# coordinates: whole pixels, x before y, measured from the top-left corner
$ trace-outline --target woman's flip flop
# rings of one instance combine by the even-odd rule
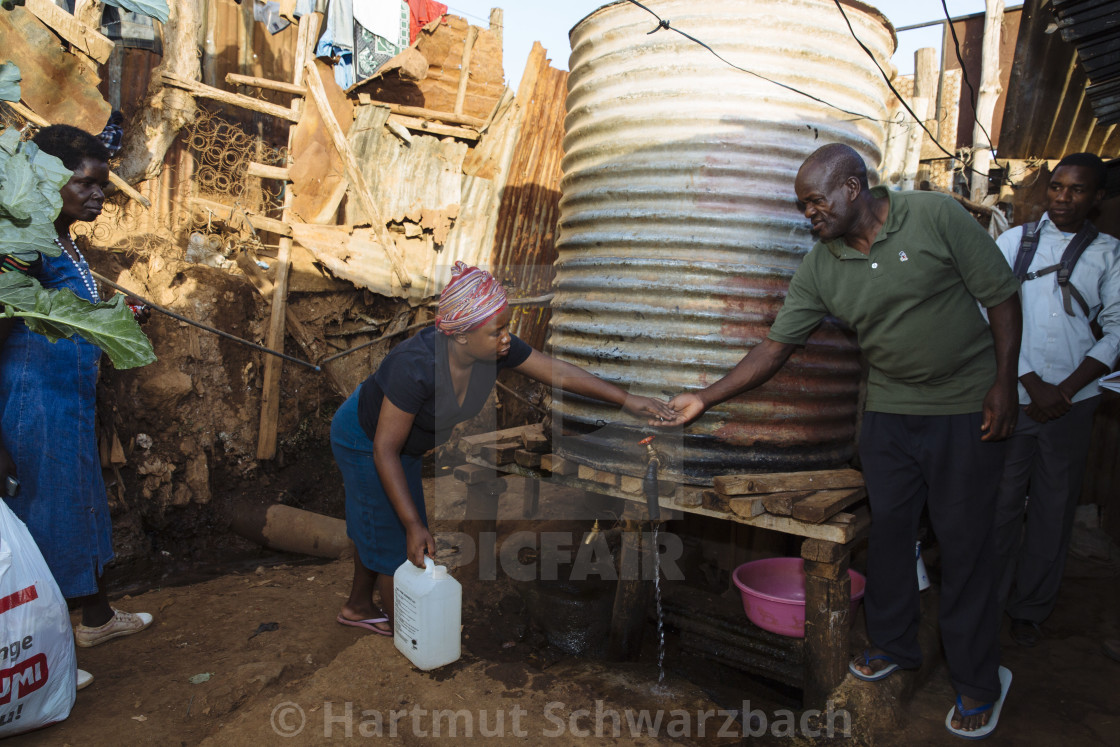
[[[350,620],[344,617],[340,614],[336,619],[338,623],[343,625],[361,628],[384,636],[392,636],[394,632],[377,627],[377,623],[389,623],[388,617],[384,616],[362,620]]]

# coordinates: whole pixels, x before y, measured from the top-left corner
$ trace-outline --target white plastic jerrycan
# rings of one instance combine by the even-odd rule
[[[446,566],[436,566],[430,557],[425,557],[425,569],[420,569],[407,560],[394,573],[394,639],[396,648],[421,670],[431,670],[456,661],[461,655],[461,615],[462,589],[460,583],[448,574]]]

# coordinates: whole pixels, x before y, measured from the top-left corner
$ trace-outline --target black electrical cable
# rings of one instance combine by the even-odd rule
[[[977,119],[976,114],[978,95],[969,78],[962,55],[960,42],[957,36],[953,22],[945,0],[941,0],[942,5],[948,27],[953,40],[955,54],[959,64],[963,80],[970,92],[970,101],[974,114],[974,120],[980,127],[986,138],[990,151],[993,145],[992,137],[985,126]],[[1009,171],[999,163],[993,152],[992,160],[1006,175]]]
[[[663,19],[655,12],[636,0],[627,0],[632,4],[648,12],[657,20],[658,24],[649,34],[662,30],[671,30],[706,49],[722,62],[735,69],[749,74],[797,94],[807,97],[824,105],[860,119],[888,124],[898,124],[894,121],[881,119],[845,109],[800,89],[780,82],[734,64],[721,55],[704,42],[673,26],[669,20]],[[859,38],[839,0],[834,0],[848,27],[852,37],[867,54],[880,72],[889,89],[917,124],[921,127],[935,145],[948,159],[960,160],[957,154],[946,149],[911,108],[891,82],[889,77],[878,62],[873,53]],[[963,168],[977,174],[982,173],[963,163]]]
[[[894,122],[873,117],[846,109],[836,105],[807,92],[772,79],[748,69],[736,65],[725,58],[704,42],[681,30],[672,26],[670,21],[662,18],[655,12],[636,0],[628,0],[633,4],[651,14],[658,22],[657,26],[646,35],[662,30],[672,31],[680,35],[706,49],[718,59],[725,64],[736,70],[746,73],[799,95],[804,96],[817,102],[860,119],[888,124],[893,124]]]

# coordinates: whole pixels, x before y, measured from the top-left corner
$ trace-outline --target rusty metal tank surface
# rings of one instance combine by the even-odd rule
[[[663,397],[704,387],[725,375],[748,350],[763,339],[782,302],[792,274],[813,243],[808,224],[795,208],[793,181],[802,160],[822,144],[839,141],[853,146],[873,169],[880,161],[889,91],[871,59],[854,40],[839,9],[829,0],[653,0],[644,4],[677,28],[704,42],[729,61],[758,75],[738,71],[675,31],[660,29],[654,16],[626,1],[604,6],[573,27],[563,166],[561,219],[551,337],[551,352],[637,393]],[[667,458],[661,476],[707,485],[716,474],[813,469],[841,464],[853,456],[861,367],[854,335],[827,321],[769,384],[711,410],[681,434],[663,433],[657,444]],[[613,424],[641,425],[620,410],[566,395],[555,402],[557,430],[580,437],[560,439],[557,452],[576,461],[640,476],[642,467],[636,432]],[[850,1],[843,5],[856,33],[886,69],[896,44],[892,27],[874,8]],[[759,74],[861,115],[856,117],[762,79]]]

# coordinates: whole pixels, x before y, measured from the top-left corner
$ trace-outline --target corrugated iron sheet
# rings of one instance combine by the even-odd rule
[[[1085,90],[1098,122],[1103,125],[1120,123],[1120,9],[1114,0],[1052,0],[1053,9],[1057,16],[1062,38],[1076,46],[1080,63],[1092,84]]]
[[[1078,61],[1075,46],[1051,30],[1056,18],[1049,6],[1043,7],[1043,0],[1027,0],[1024,4],[1010,76],[997,152],[1000,158],[1035,158],[1058,159],[1069,153],[1087,151],[1097,153],[1106,159],[1120,156],[1120,129],[1097,119],[1088,98],[1086,70]],[[1117,42],[1113,40],[1111,53],[1115,57],[1119,54]]]
[[[553,352],[637,393],[665,396],[702,387],[722,377],[748,349],[763,339],[784,297],[792,273],[812,243],[807,223],[794,207],[793,180],[802,160],[828,141],[849,143],[872,165],[879,164],[889,92],[870,59],[856,44],[835,5],[824,0],[718,0],[703,3],[663,0],[648,6],[738,65],[870,118],[856,118],[733,68],[680,35],[663,30],[651,35],[654,18],[628,2],[606,5],[580,22],[571,32],[572,49],[552,337]],[[696,483],[722,473],[803,469],[841,464],[853,455],[861,366],[853,338],[832,324],[825,324],[777,377],[757,391],[713,409],[676,441],[664,435],[658,442],[670,461],[665,473]],[[638,437],[630,430],[604,426],[628,419],[616,410],[568,397],[555,404],[563,428],[583,435],[561,443],[560,452],[576,460],[639,475],[638,451],[617,446]],[[869,6],[848,4],[846,10],[857,33],[885,66],[896,44],[891,26]]]
[[[516,133],[512,125],[514,109],[507,106],[489,129],[488,136],[496,139],[497,175],[492,179],[463,175],[463,162],[469,147],[453,139],[414,134],[408,146],[383,126],[389,112],[385,107],[361,106],[348,136],[351,147],[368,180],[385,221],[406,221],[425,227],[454,215],[445,243],[437,248],[428,232],[416,237],[394,234],[412,280],[411,288],[402,289],[382,247],[366,230],[298,225],[293,226],[296,241],[310,250],[333,274],[382,295],[404,297],[415,300],[437,295],[450,278],[450,268],[458,259],[473,265],[489,266],[497,213],[497,195],[511,158]]]
[[[562,147],[568,72],[551,68],[542,53],[531,91],[518,96],[527,102],[522,114],[523,124],[501,199],[492,262],[495,274],[519,297],[534,297],[549,293],[555,272],[556,238],[559,210]],[[515,307],[512,331],[535,348],[543,348],[551,310],[546,306]]]

